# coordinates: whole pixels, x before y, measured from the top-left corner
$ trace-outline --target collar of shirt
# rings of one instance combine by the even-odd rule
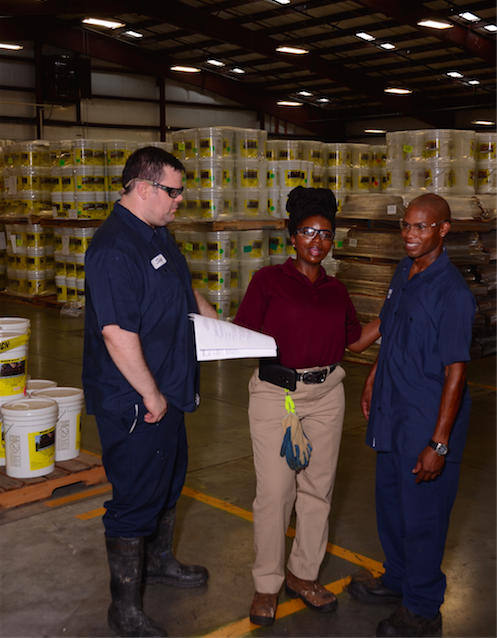
[[[162,228],[153,228],[141,220],[128,209],[123,206],[117,201],[114,207],[114,211],[127,225],[131,227],[133,231],[140,235],[143,240],[149,243],[153,240],[154,236],[159,235],[162,240],[167,244],[167,235]]]
[[[437,275],[446,265],[449,260],[448,254],[445,247],[443,247],[442,252],[437,259],[433,262],[424,270],[413,276],[416,277],[420,277],[427,280],[428,283],[432,282]],[[406,257],[406,262],[403,268],[403,272],[404,280],[407,282],[412,264],[414,260],[412,258]]]
[[[288,258],[286,262],[282,266],[285,273],[291,277],[296,279],[300,281],[303,279],[310,285],[314,285],[316,284],[327,277],[326,272],[322,266],[320,266],[320,273],[318,278],[315,282],[311,282],[307,277],[296,268],[295,261],[293,258]]]

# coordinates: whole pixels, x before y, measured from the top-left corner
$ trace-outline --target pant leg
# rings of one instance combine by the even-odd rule
[[[342,380],[346,374],[342,367],[338,367],[321,385],[303,385],[301,391],[307,395],[301,398],[298,391],[294,398],[297,412],[301,420],[304,431],[313,447],[308,467],[297,474],[297,494],[295,506],[296,516],[296,535],[288,562],[288,568],[296,577],[308,580],[316,580],[325,555],[329,532],[329,516],[338,460],[342,432],[345,407],[345,396]]]
[[[146,410],[143,404],[138,404],[138,415],[135,414],[135,405],[117,415],[97,416],[97,423],[103,451],[102,458],[107,476],[113,487],[113,498],[105,503],[107,510],[103,518],[106,535],[110,537],[120,536],[127,537],[145,536],[154,532],[158,515],[164,506],[179,496],[185,475],[187,459],[184,414],[170,405],[164,418],[158,424],[150,424],[143,421]]]
[[[450,513],[457,493],[460,465],[455,463],[446,463],[442,473],[436,480],[417,484],[412,471],[417,459],[386,453],[381,454],[391,456],[396,470],[400,494],[400,510],[403,521],[402,542],[402,558],[404,577],[402,585],[403,605],[416,613],[426,617],[432,617],[437,614],[444,599],[446,580],[441,568],[448,529]],[[394,544],[391,540],[383,547],[387,558],[385,563],[386,575],[401,573],[396,563],[398,556],[387,555]],[[393,586],[389,576],[384,581],[388,587]],[[390,525],[389,534],[394,529]],[[394,518],[391,511],[389,517]]]
[[[253,503],[255,561],[252,572],[256,591],[273,594],[278,592],[284,580],[285,538],[296,495],[295,472],[289,468],[285,458],[280,456],[280,452],[284,434],[281,421],[286,414],[284,390],[267,382],[259,381],[257,368],[249,383],[250,398],[248,410],[254,458],[254,464],[256,475],[256,497]]]

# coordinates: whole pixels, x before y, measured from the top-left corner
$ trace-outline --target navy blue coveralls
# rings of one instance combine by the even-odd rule
[[[157,518],[162,509],[174,506],[183,487],[187,464],[187,446],[183,412],[195,410],[198,373],[194,344],[193,327],[187,313],[198,311],[191,285],[191,277],[186,263],[167,228],[153,229],[117,202],[113,212],[95,234],[85,258],[86,300],[83,382],[88,413],[96,416],[103,453],[102,457],[107,476],[113,487],[113,498],[104,504],[107,509],[103,519],[107,536],[135,537],[149,535],[155,531]],[[143,417],[147,411],[140,396],[117,369],[108,352],[102,336],[102,328],[110,323],[139,335],[145,359],[160,390],[168,401],[168,412],[158,424],[145,423]]]
[[[475,300],[462,276],[449,259],[445,249],[441,255],[425,270],[408,279],[413,260],[407,256],[400,262],[391,282],[386,301],[380,314],[382,340],[375,379],[366,442],[377,451],[376,482],[376,502],[378,531],[386,557],[383,581],[388,588],[403,593],[403,606],[425,617],[434,617],[443,603],[446,581],[441,569],[450,513],[457,492],[460,463],[466,440],[471,402],[467,384],[449,441],[449,451],[442,474],[433,481],[416,483],[413,471],[419,455],[432,437],[436,425],[444,381],[445,366],[458,362],[469,362]]]

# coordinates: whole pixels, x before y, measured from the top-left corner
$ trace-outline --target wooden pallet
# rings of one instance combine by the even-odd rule
[[[42,477],[27,479],[18,479],[7,476],[5,467],[0,467],[0,509],[7,509],[45,500],[51,497],[54,491],[58,488],[77,483],[82,483],[86,486],[108,482],[100,457],[82,451],[78,457],[69,461],[57,462],[52,473]]]
[[[65,303],[57,301],[57,297],[55,294],[41,295],[28,295],[15,293],[5,290],[0,290],[0,300],[17,303],[34,306],[46,308],[60,309]]]

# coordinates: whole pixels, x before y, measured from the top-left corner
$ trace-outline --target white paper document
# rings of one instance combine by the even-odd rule
[[[275,357],[277,353],[276,343],[273,337],[227,322],[202,316],[191,312],[189,316],[194,323],[197,359],[203,361],[244,358]]]

